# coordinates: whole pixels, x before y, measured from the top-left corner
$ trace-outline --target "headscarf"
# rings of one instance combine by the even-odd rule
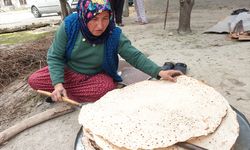
[[[115,27],[115,25],[114,20],[112,16],[112,12],[111,5],[109,0],[79,0],[78,3],[77,9],[78,17],[80,24],[80,29],[82,34],[87,41],[92,44],[100,44],[104,43],[112,32]],[[103,11],[109,11],[110,19],[108,27],[106,29],[102,35],[98,36],[94,36],[89,30],[87,26],[87,24],[90,20]]]

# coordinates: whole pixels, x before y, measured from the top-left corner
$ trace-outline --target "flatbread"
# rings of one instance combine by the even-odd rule
[[[229,104],[226,106],[228,107],[227,114],[223,119],[220,125],[215,131],[215,132],[210,134],[206,136],[197,137],[187,141],[187,142],[201,147],[210,150],[231,150],[239,135],[239,124],[237,120],[237,115],[233,109],[231,108]],[[180,147],[175,145],[167,148],[157,149],[158,150],[182,150],[184,149]]]
[[[186,142],[208,149],[215,149],[228,150],[232,149],[233,146],[239,134],[239,125],[237,121],[237,116],[236,114],[228,104],[228,110],[227,114],[223,119],[223,120],[220,125],[216,130],[215,132],[206,136],[203,136],[189,140]],[[96,135],[93,137],[92,135],[92,139],[95,140],[96,144],[103,148],[101,149],[116,150],[122,150],[121,148],[117,147],[116,147],[107,141]],[[174,145],[169,147],[156,149],[154,150],[179,150],[184,149],[178,146]],[[84,141],[85,139],[84,146],[88,147],[86,141],[88,141],[88,132],[87,134],[85,130],[84,135]],[[87,150],[95,150],[94,148],[92,149],[84,149]]]
[[[237,119],[237,115],[228,104],[227,114],[223,119],[220,125],[215,131],[215,132],[206,136],[197,137],[187,141],[189,143],[208,149],[215,149],[228,150],[232,149],[233,146],[239,134],[239,125]],[[85,130],[83,139],[84,141],[85,150],[94,150],[96,149],[92,147],[92,149],[88,149],[89,145],[90,142],[88,142],[89,138],[96,142],[97,146],[98,144],[102,149],[113,150],[127,150],[118,147],[109,142],[101,137],[102,136],[94,135],[93,135],[86,131]],[[153,149],[156,150],[183,150],[185,149],[178,146],[174,145],[169,147],[163,148]]]
[[[101,148],[98,149],[109,150],[128,150],[126,149],[120,148],[114,145],[108,141],[104,139],[100,136],[98,135],[92,134],[90,130],[87,130],[83,128],[83,134],[87,136],[84,136],[82,140],[84,144],[88,145],[87,147],[92,149],[87,149],[90,150],[96,150],[91,144],[90,142],[91,140],[95,142],[94,145],[98,145],[96,146]]]
[[[217,149],[224,150],[230,150],[233,146],[239,134],[239,124],[237,120],[237,116],[236,114],[228,104],[228,111],[226,116],[218,128],[215,132],[207,136],[202,136],[188,141],[188,142],[205,148],[213,150]]]
[[[79,116],[79,122],[87,130],[118,147],[128,149],[150,149],[167,147],[173,145],[178,142],[185,141],[191,138],[207,135],[215,131],[220,124],[223,117],[226,115],[228,103],[223,96],[210,87],[190,77],[184,76],[179,76],[176,83],[174,83],[167,81],[145,81],[134,84],[121,89],[114,90],[109,92],[98,101],[94,103],[85,105],[83,106]]]

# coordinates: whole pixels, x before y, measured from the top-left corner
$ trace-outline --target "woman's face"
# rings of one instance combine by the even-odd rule
[[[90,32],[95,36],[100,36],[106,29],[109,24],[109,18],[110,20],[109,13],[108,11],[105,11],[101,12],[101,13],[97,15],[87,23],[87,26]]]

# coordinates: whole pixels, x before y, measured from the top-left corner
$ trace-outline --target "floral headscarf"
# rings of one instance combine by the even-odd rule
[[[78,2],[77,11],[80,24],[80,27],[82,34],[87,41],[92,44],[100,44],[105,42],[109,35],[113,30],[115,27],[114,19],[113,19],[112,15],[112,11],[110,3],[110,0],[79,0]],[[87,24],[90,20],[103,11],[109,11],[110,17],[110,21],[108,26],[103,34],[97,37],[97,36],[92,35],[87,26]]]

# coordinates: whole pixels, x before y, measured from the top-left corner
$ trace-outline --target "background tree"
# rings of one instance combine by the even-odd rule
[[[71,13],[71,9],[67,2],[67,0],[58,0],[60,1],[61,11],[61,16],[62,20],[65,20],[63,19]]]
[[[180,11],[179,22],[178,33],[183,34],[190,33],[192,32],[190,27],[191,13],[195,0],[180,0]]]

